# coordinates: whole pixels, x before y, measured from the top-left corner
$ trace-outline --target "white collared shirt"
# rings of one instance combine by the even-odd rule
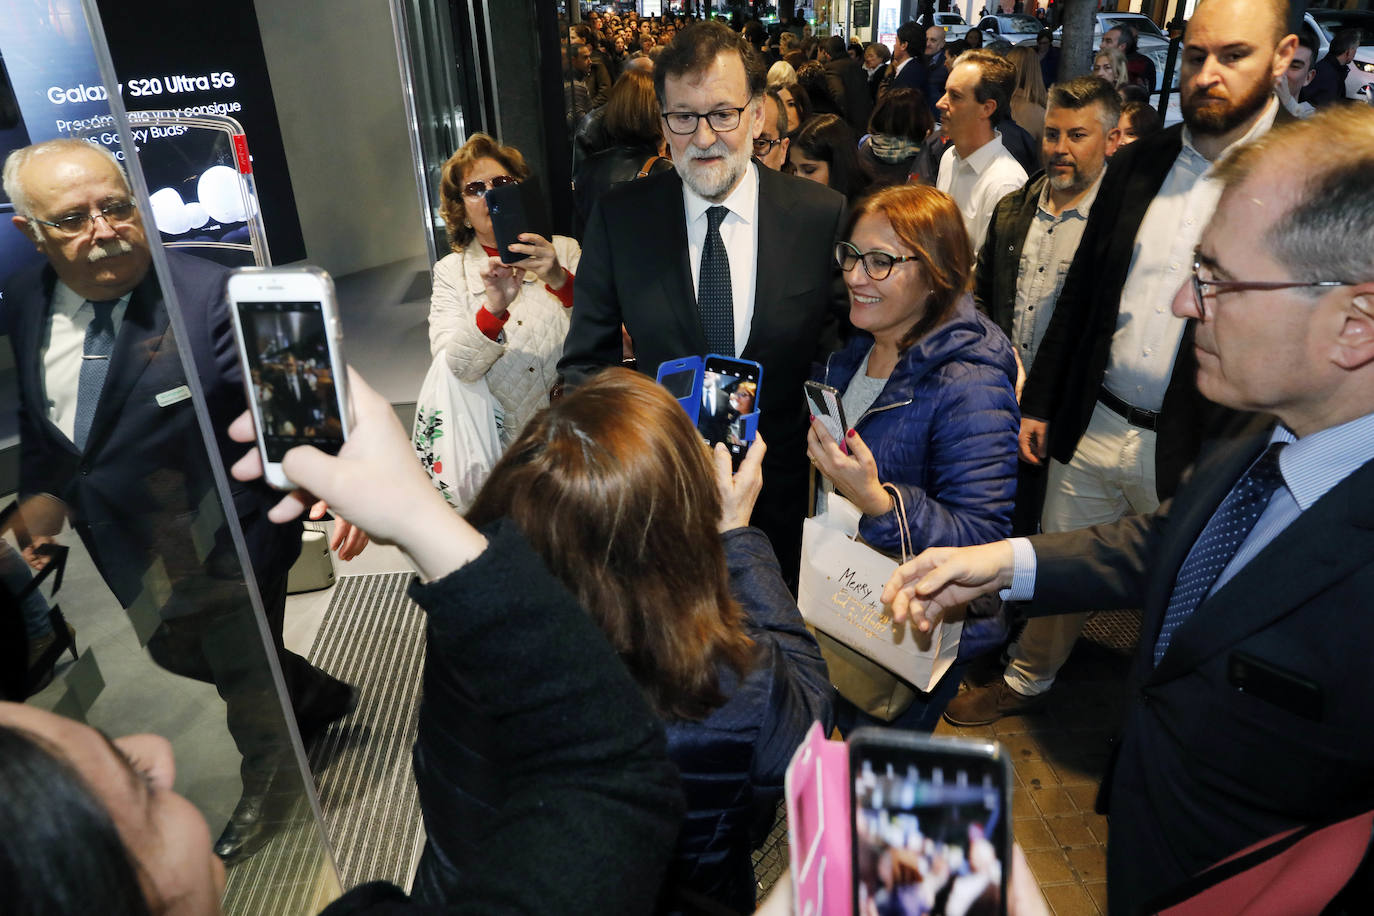
[[[1005,195],[1022,187],[1028,178],[1024,169],[1006,149],[1000,132],[994,131],[994,138],[966,158],[961,157],[952,145],[941,158],[936,187],[951,196],[960,210],[975,253],[981,249],[989,225],[997,205]]]
[[[751,162],[740,182],[721,204],[730,211],[721,223],[720,231],[731,269],[731,289],[735,331],[734,340],[736,357],[742,353],[750,333],[754,308],[758,238],[758,195],[759,181],[755,163]],[[683,190],[691,276],[694,294],[698,291],[700,267],[708,226],[707,209],[717,205],[699,196],[683,182]]]
[[[43,388],[48,417],[68,439],[73,439],[80,374],[86,332],[95,317],[94,306],[60,280],[55,285],[49,320],[39,356],[43,367]],[[126,293],[113,308],[111,319],[114,332],[117,336],[132,293]]]
[[[1193,144],[1191,131],[1185,126],[1182,135],[1182,149],[1148,209],[1135,238],[1134,252],[1121,295],[1117,322],[1103,383],[1107,389],[1130,405],[1147,410],[1160,410],[1170,380],[1186,320],[1172,315],[1171,304],[1181,285],[1191,277],[1193,252],[1220,199],[1222,188],[1214,176],[1215,163],[1206,159]],[[1218,157],[1261,136],[1271,128],[1278,109],[1277,99],[1272,99],[1254,126]]]

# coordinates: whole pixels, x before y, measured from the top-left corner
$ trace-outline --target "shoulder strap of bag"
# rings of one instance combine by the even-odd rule
[[[664,158],[656,154],[647,159],[634,178],[641,179],[648,176],[651,170],[658,160]]]
[[[902,495],[896,486],[890,483],[882,483],[883,490],[891,493],[894,498],[894,506],[893,510],[897,515],[897,523],[899,531],[901,554],[901,562],[905,562],[912,558],[913,547]]]

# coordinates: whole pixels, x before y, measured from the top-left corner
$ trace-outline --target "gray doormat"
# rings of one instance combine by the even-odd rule
[[[344,889],[371,880],[386,880],[408,889],[423,845],[424,833],[411,766],[411,749],[415,738],[425,646],[425,614],[406,594],[411,572],[340,577],[308,658],[313,664],[360,688],[360,702],[354,713],[316,742],[309,755],[311,771],[315,774],[322,814]]]

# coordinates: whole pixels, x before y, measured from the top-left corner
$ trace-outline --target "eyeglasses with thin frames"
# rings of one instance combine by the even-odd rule
[[[834,250],[835,260],[842,271],[849,273],[861,260],[866,274],[874,281],[884,280],[890,275],[895,265],[906,262],[920,260],[916,255],[897,256],[890,253],[877,250],[861,252],[849,242],[837,242]]]
[[[1226,293],[1246,291],[1274,291],[1288,289],[1313,288],[1332,288],[1355,285],[1345,281],[1224,281],[1213,279],[1203,279],[1199,273],[1206,265],[1199,247],[1194,251],[1191,281],[1194,301],[1200,319],[1207,320],[1206,299]]]
[[[93,213],[80,213],[72,214],[54,221],[31,216],[28,218],[39,224],[51,227],[68,236],[77,236],[86,231],[96,219],[103,218],[113,230],[132,221],[136,208],[135,202],[131,200],[109,202],[101,206],[99,210]]]
[[[692,135],[696,133],[701,119],[706,119],[713,132],[721,133],[733,131],[739,126],[742,113],[749,106],[745,106],[720,109],[705,113],[678,111],[664,113],[663,117],[671,132],[678,135]]]
[[[782,142],[784,138],[769,139],[760,137],[753,140],[753,150],[755,155],[759,157],[764,157],[770,154],[773,148]]]
[[[493,177],[489,182],[473,181],[465,184],[462,189],[462,194],[472,200],[484,198],[488,190],[519,183],[518,179],[512,176],[504,175]]]

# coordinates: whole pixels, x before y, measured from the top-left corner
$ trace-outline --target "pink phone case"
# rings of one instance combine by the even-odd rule
[[[851,828],[848,763],[848,747],[843,741],[828,741],[819,723],[814,723],[791,760],[785,778],[791,872],[794,888],[795,913],[799,916],[845,916],[852,913],[851,864]]]

